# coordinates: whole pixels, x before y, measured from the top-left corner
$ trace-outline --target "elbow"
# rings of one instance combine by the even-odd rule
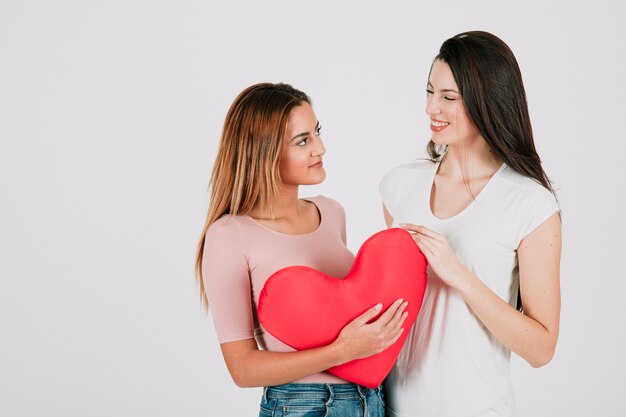
[[[222,345],[222,350],[226,367],[230,375],[232,380],[236,386],[242,388],[257,387],[260,379],[260,373],[255,360],[256,342],[253,339],[241,342],[234,342]]]
[[[237,387],[242,388],[247,388],[256,387],[251,382],[245,372],[241,369],[229,369],[230,374],[233,381]],[[239,366],[235,368],[240,368]]]
[[[533,357],[528,359],[529,364],[534,368],[539,368],[544,366],[548,364],[552,359],[555,353],[556,343],[554,343],[537,352]]]
[[[544,356],[546,357],[534,358],[531,360],[529,360],[529,364],[534,368],[540,368],[548,364],[552,358],[551,356]]]
[[[256,387],[255,385],[251,384],[250,384],[246,381],[245,380],[237,379],[233,377],[233,381],[238,388],[249,388]]]
[[[242,388],[246,388],[245,379],[242,379],[239,375],[233,374],[231,371],[231,376],[232,380],[237,387]]]
[[[258,382],[254,377],[254,373],[250,373],[250,367],[240,364],[229,368],[229,372],[233,381],[237,387],[242,388],[252,388],[262,386]]]

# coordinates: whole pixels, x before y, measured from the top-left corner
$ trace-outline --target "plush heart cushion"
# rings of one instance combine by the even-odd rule
[[[344,379],[369,387],[377,387],[390,371],[420,310],[427,280],[426,270],[427,262],[408,231],[396,228],[380,232],[372,236],[362,245],[347,276],[342,279],[333,278],[307,266],[293,266],[279,270],[268,279],[261,293],[257,311],[259,319],[265,330],[281,341],[297,350],[302,350],[328,345],[336,339],[345,325],[377,303],[383,303],[382,314],[398,297],[408,301],[408,315],[403,325],[405,330],[398,341],[381,353],[328,369],[332,373]]]

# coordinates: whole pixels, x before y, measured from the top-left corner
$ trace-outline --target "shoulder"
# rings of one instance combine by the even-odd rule
[[[518,173],[506,165],[500,177],[501,181],[497,197],[500,206],[504,210],[506,222],[502,229],[510,230],[514,239],[512,243],[514,247],[518,247],[522,239],[547,220],[553,214],[560,211],[556,198],[552,192],[531,178]]]
[[[243,238],[242,227],[245,220],[243,216],[225,214],[220,217],[212,224],[208,228],[205,235],[206,243],[219,241],[222,244],[228,242],[235,242]]]
[[[387,172],[383,178],[390,177],[394,177],[410,175],[419,175],[423,173],[430,173],[438,164],[428,159],[420,159],[411,162],[399,165]]]
[[[204,277],[215,276],[220,276],[215,271],[245,271],[248,264],[248,252],[246,242],[246,236],[242,229],[241,220],[243,216],[236,216],[224,214],[209,226],[205,234],[202,268]]]
[[[506,166],[503,171],[501,176],[507,189],[517,197],[533,204],[537,204],[552,207],[558,209],[558,204],[553,193],[535,180],[531,178],[516,172],[510,167]]]
[[[430,182],[438,164],[427,159],[421,159],[400,165],[394,168],[384,175],[379,184],[379,192],[388,209],[393,205],[395,200],[399,199],[407,189],[414,190],[420,189],[420,184],[425,184]]]
[[[345,217],[345,211],[342,205],[337,201],[329,197],[321,195],[317,195],[319,196],[303,198],[306,200],[314,203],[318,208],[322,212],[329,214],[337,214]]]
[[[380,183],[380,187],[388,187],[398,183],[400,184],[408,182],[417,181],[423,178],[428,177],[432,174],[433,170],[437,168],[437,163],[427,159],[421,159],[400,165],[392,169],[383,176]]]

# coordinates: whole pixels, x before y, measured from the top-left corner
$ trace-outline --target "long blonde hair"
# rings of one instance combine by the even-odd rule
[[[311,103],[310,98],[304,93],[287,84],[260,83],[249,87],[239,94],[231,106],[226,116],[217,155],[209,183],[210,193],[210,202],[204,227],[199,241],[196,255],[195,272],[196,280],[199,286],[202,306],[208,312],[208,303],[203,282],[202,263],[206,232],[211,225],[224,214],[235,215],[249,214],[253,209],[272,211],[273,204],[277,199],[281,182],[279,167],[283,139],[291,110],[304,102]]]

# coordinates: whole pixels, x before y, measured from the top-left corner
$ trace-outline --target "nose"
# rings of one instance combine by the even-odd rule
[[[427,98],[426,106],[425,110],[428,115],[437,115],[442,113],[442,110],[439,102],[432,95]]]
[[[324,155],[326,151],[326,150],[323,144],[321,137],[316,137],[314,146],[311,151],[311,155],[315,157],[320,157]]]

